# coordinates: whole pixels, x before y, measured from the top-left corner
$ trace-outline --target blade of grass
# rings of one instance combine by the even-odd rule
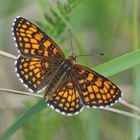
[[[138,43],[138,0],[133,0],[132,3],[132,7],[133,5],[132,10],[132,46],[134,50],[137,50],[139,48]],[[134,67],[132,72],[133,76],[133,93],[134,91],[133,100],[133,104],[137,106],[139,106],[139,97],[138,99],[139,95],[140,87],[139,85],[140,81],[140,66],[135,66],[137,67]],[[131,131],[131,138],[130,138],[131,140],[138,139],[139,135],[139,125],[136,120],[132,120]]]
[[[108,77],[118,73],[124,71],[133,67],[139,64],[140,64],[140,49],[138,49],[134,51],[121,56],[116,58],[109,61],[94,68],[93,69],[98,72]]]
[[[100,130],[98,125],[99,125],[98,121],[100,120],[98,118],[100,114],[99,113],[99,112],[94,110],[94,111],[89,112],[89,116],[90,115],[88,119],[89,123],[88,122],[88,127],[86,129],[86,134],[88,135],[86,135],[88,139],[89,140],[96,140],[97,137],[99,140],[100,136],[99,138],[100,134]],[[94,122],[92,121],[95,119],[96,119]],[[94,130],[92,129],[95,128]],[[94,116],[94,119],[93,118]]]
[[[78,140],[76,139],[85,140],[85,136],[82,124],[81,120],[82,121],[80,117],[76,117],[72,120],[73,122],[72,123],[74,130],[75,134],[74,132],[75,136],[75,139]],[[81,131],[83,133],[81,136]],[[77,134],[76,135],[76,133],[77,133]]]
[[[46,102],[44,99],[40,101],[28,111],[22,116],[21,117],[21,118],[14,123],[6,132],[0,139],[1,140],[8,140],[10,137],[11,136],[20,128],[22,127],[24,123],[28,121],[33,115],[37,114],[37,112],[38,112],[45,108],[46,106]]]
[[[139,64],[140,64],[140,50],[136,50],[136,51],[128,53],[124,55],[114,59],[99,66],[94,68],[94,70],[95,70],[100,73],[108,77],[109,76],[113,76],[111,75],[116,74],[123,71],[133,67]],[[34,115],[41,110],[46,107],[46,101],[43,100],[41,101],[28,111],[17,121],[7,130],[0,140],[6,140],[21,127],[22,127],[23,124],[27,121]]]

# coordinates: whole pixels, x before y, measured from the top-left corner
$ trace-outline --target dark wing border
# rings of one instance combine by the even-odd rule
[[[80,92],[80,95],[84,105],[87,107],[91,107],[95,108],[97,107],[101,108],[111,106],[118,102],[121,98],[122,97],[122,93],[120,89],[111,81],[105,77],[92,70],[85,66],[77,64],[75,64],[73,68],[73,76],[75,76],[76,82]],[[97,101],[99,101],[99,99],[97,99],[97,95],[96,91],[95,93],[96,89],[94,90],[92,87],[92,93],[87,92],[89,93],[86,95],[82,94],[87,91],[87,86],[91,86],[89,85],[94,86],[95,84],[96,88],[98,84],[99,88],[98,86],[99,89],[100,87],[101,91],[104,86],[107,90],[108,91],[104,92],[105,94],[103,95],[103,94],[100,93],[100,95],[102,95],[101,98],[102,100],[104,95],[105,95],[106,97],[108,92],[110,94],[113,99],[108,100],[110,99],[109,98],[108,96],[106,100],[109,101],[105,103],[105,101],[103,100],[104,102],[102,103],[98,103],[100,102],[93,104],[92,105],[93,100]],[[93,80],[90,76],[91,81],[85,80],[83,80],[83,83],[80,83],[79,79],[83,79],[85,78],[86,80],[86,75],[87,77],[89,73],[93,74],[94,75],[94,79]],[[86,96],[90,97],[90,94],[94,94],[94,98],[87,103],[85,100]],[[99,86],[98,83],[96,85],[97,80],[96,82],[97,78],[98,80],[100,79],[102,83],[103,84]],[[112,96],[110,92],[111,90],[112,88],[115,92],[114,93],[115,97],[114,98],[113,97],[113,94]],[[104,82],[108,82],[109,85],[108,90],[105,86]],[[80,75],[80,71],[86,72],[84,74]],[[99,91],[100,92],[100,89]]]

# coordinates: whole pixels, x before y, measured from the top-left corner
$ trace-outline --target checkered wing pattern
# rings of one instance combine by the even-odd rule
[[[108,106],[113,104],[119,100],[121,96],[121,92],[119,88],[112,82],[106,78],[92,70],[84,66],[76,64],[74,67],[75,72],[77,77],[77,81],[76,81],[78,84],[80,92],[80,96],[82,101],[85,106],[90,107],[103,107]]]
[[[62,51],[61,50],[53,40],[42,31],[35,25],[29,21],[21,17],[17,17],[14,22],[12,30],[13,30],[13,35],[20,54],[16,62],[16,71],[20,79],[24,84],[27,87],[33,92],[36,92],[40,90],[47,84],[49,79],[51,75],[54,75],[50,72],[54,72],[56,68],[57,70],[58,65],[55,64],[59,62],[57,61],[61,62],[64,58],[65,57]]]
[[[53,93],[52,98],[49,98],[48,100],[48,104],[55,110],[59,112],[64,115],[68,115],[69,116],[78,114],[83,108],[83,106],[79,93],[78,89],[75,84],[71,77],[71,75],[68,75],[68,77],[66,77],[64,83],[56,90],[57,91]],[[44,97],[47,98],[47,97],[48,96]]]
[[[40,90],[45,86],[47,85],[48,81],[49,80],[51,75],[52,75],[52,72],[54,72],[56,68],[54,67],[50,67],[51,63],[50,65],[47,61],[42,60],[44,59],[36,58],[28,58],[21,56],[20,55],[16,62],[16,71],[18,74],[18,75],[22,82],[23,83],[31,90],[29,91],[36,92]]]
[[[12,29],[14,38],[16,42],[17,47],[21,54],[27,57],[27,56],[32,57],[36,57],[34,56],[41,57],[45,57],[45,58],[54,56],[59,57],[64,57],[64,55],[62,51],[54,41],[47,35],[35,25],[26,19],[25,19],[21,17],[17,17],[15,20],[14,24],[13,22],[13,27]]]
[[[55,110],[65,115],[73,115],[77,114],[82,110],[84,106],[89,107],[105,107],[113,104],[119,100],[121,96],[121,92],[119,88],[112,82],[103,76],[88,68],[84,66],[77,64],[73,64],[75,56],[72,56],[67,59],[64,55],[62,51],[55,42],[35,25],[29,21],[21,17],[16,18],[12,28],[15,41],[19,51],[19,56],[16,62],[16,71],[21,81],[33,92],[37,92],[41,90],[46,87],[45,99],[47,99],[47,103]],[[47,88],[49,92],[47,92]]]

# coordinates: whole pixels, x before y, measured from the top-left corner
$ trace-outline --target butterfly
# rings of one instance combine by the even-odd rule
[[[95,108],[100,107],[98,108],[110,106],[117,102],[121,98],[122,94],[121,91],[113,82],[101,75],[87,67],[86,66],[75,63],[76,59],[76,55],[71,55],[73,56],[66,57],[63,52],[57,44],[45,33],[37,26],[26,19],[22,17],[17,17],[14,21],[12,29],[12,33],[18,49],[19,55],[15,63],[16,72],[21,81],[28,89],[34,93],[38,93],[40,91],[45,88],[45,93],[44,98],[46,99],[48,106],[50,106],[56,111],[64,115],[70,116],[78,114],[84,107]]]

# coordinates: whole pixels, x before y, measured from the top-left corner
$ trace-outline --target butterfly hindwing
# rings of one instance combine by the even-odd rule
[[[16,71],[19,77],[22,81],[31,91],[36,92],[40,90],[45,86],[46,86],[48,81],[49,81],[50,77],[52,74],[52,72],[54,72],[56,68],[55,67],[51,67],[51,64],[45,60],[38,58],[28,58],[21,56],[19,56],[16,62]]]
[[[53,93],[52,97],[48,98],[47,104],[48,103],[51,107],[52,105],[52,108],[61,113],[64,115],[68,115],[68,116],[72,115],[76,115],[77,114],[83,109],[83,105],[81,100],[80,97],[79,92],[70,75],[69,75],[67,76],[66,76],[64,81],[62,85],[60,85],[60,87],[56,90],[57,91]],[[47,93],[45,94],[47,95]],[[47,98],[47,96],[45,97]]]
[[[80,95],[84,105],[88,107],[105,107],[113,104],[119,100],[122,95],[120,89],[112,82],[103,76],[88,68],[84,66],[76,64],[74,67],[74,70],[76,74],[77,80],[76,79],[79,88],[81,92],[80,91]]]

